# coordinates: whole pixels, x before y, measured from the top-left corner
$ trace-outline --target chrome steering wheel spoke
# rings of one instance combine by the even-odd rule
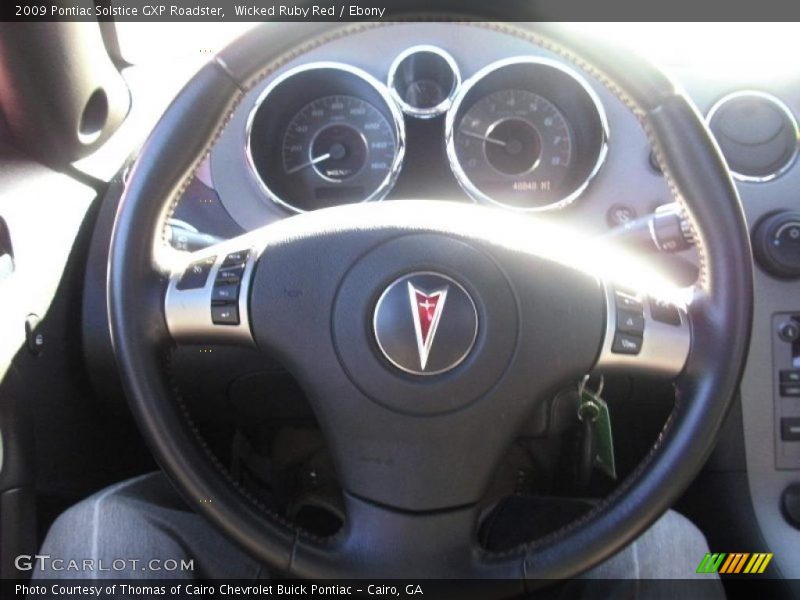
[[[176,343],[208,343],[254,345],[249,316],[249,295],[252,276],[259,253],[259,249],[243,236],[189,254],[178,256],[170,270],[170,277],[164,300],[165,315],[169,333]]]
[[[688,358],[691,345],[691,327],[686,303],[676,298],[668,299],[604,282],[606,301],[606,325],[605,336],[595,370],[601,372],[643,373],[666,378],[674,378],[682,371]]]

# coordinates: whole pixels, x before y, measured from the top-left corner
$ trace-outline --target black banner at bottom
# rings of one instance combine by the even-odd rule
[[[283,599],[330,598],[416,599],[527,598],[547,600],[578,599],[679,598],[683,600],[712,598],[793,597],[792,583],[760,578],[739,578],[726,581],[724,592],[721,583],[717,578],[704,578],[677,580],[605,579],[601,580],[578,579],[554,582],[532,581],[454,580],[341,580],[319,581],[279,580],[197,580],[175,579],[147,580],[103,579],[47,579],[31,581],[2,580],[2,597],[6,599],[53,599],[152,600],[165,598],[187,600],[230,598]]]

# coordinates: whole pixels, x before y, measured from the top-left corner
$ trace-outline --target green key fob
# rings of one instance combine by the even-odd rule
[[[593,401],[598,405],[598,416],[592,423],[594,437],[595,451],[594,465],[604,472],[610,477],[615,480],[617,479],[613,441],[609,410],[606,402],[601,398],[594,396]]]
[[[591,425],[591,434],[594,455],[593,466],[599,469],[616,481],[616,472],[614,451],[609,409],[607,403],[600,397],[599,392],[602,388],[602,380],[598,392],[593,392],[586,388],[587,377],[579,388],[580,397],[579,416],[582,420],[588,420]]]

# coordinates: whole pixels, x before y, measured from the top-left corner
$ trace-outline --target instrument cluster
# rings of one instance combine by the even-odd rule
[[[608,126],[602,102],[579,73],[557,62],[543,57],[523,56],[499,60],[487,65],[463,82],[457,62],[445,51],[435,46],[423,45],[406,48],[392,62],[385,83],[358,68],[340,62],[315,62],[294,67],[273,80],[257,99],[247,119],[246,154],[250,170],[265,198],[289,212],[302,212],[348,203],[380,200],[389,194],[404,166],[408,121],[440,121],[441,143],[453,175],[470,200],[527,212],[563,208],[578,198],[602,166],[607,152]]]

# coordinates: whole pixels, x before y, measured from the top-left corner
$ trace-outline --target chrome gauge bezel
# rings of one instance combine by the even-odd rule
[[[776,106],[780,112],[786,116],[794,131],[796,141],[793,153],[781,167],[772,173],[760,176],[743,174],[728,168],[731,174],[737,181],[752,183],[763,183],[771,181],[781,176],[794,166],[800,151],[800,126],[793,112],[782,100],[771,94],[756,90],[740,90],[725,95],[717,100],[708,111],[705,118],[706,123],[710,131],[713,118],[726,103],[739,99],[751,97],[762,99]]]
[[[445,121],[445,141],[447,157],[452,171],[463,190],[475,201],[503,207],[507,209],[523,212],[539,212],[562,209],[570,205],[583,194],[600,171],[608,155],[609,128],[608,121],[604,107],[598,95],[586,79],[573,69],[547,57],[519,56],[499,60],[482,68],[463,83],[447,113]],[[596,114],[591,115],[599,121],[601,137],[596,157],[587,175],[571,192],[555,201],[544,205],[527,207],[523,206],[515,206],[491,197],[479,189],[471,180],[461,165],[456,152],[455,137],[456,121],[463,104],[475,87],[488,76],[502,69],[520,65],[527,65],[551,68],[572,79],[586,94]],[[531,87],[522,88],[537,94],[550,101],[547,95]]]
[[[402,167],[406,147],[404,118],[400,109],[389,91],[383,83],[362,69],[343,63],[328,61],[317,61],[296,66],[282,73],[271,81],[267,87],[259,94],[248,114],[245,130],[245,145],[244,152],[249,172],[262,193],[270,202],[291,213],[303,213],[308,211],[297,206],[274,191],[264,179],[258,169],[253,155],[252,138],[254,122],[259,112],[279,87],[286,84],[296,77],[314,71],[337,70],[349,77],[357,77],[372,88],[384,106],[376,109],[384,109],[391,117],[390,125],[393,131],[396,143],[396,152],[386,176],[375,190],[365,198],[354,203],[378,201],[384,198],[393,187]]]
[[[461,73],[458,65],[454,58],[448,52],[437,46],[425,44],[420,44],[405,49],[396,56],[389,68],[387,79],[387,86],[393,98],[404,113],[412,117],[423,119],[429,119],[440,115],[448,111],[461,86]],[[421,108],[410,105],[402,97],[396,86],[397,70],[406,59],[418,53],[427,53],[434,54],[443,59],[450,69],[453,77],[453,85],[444,100],[435,106],[427,108]]]

